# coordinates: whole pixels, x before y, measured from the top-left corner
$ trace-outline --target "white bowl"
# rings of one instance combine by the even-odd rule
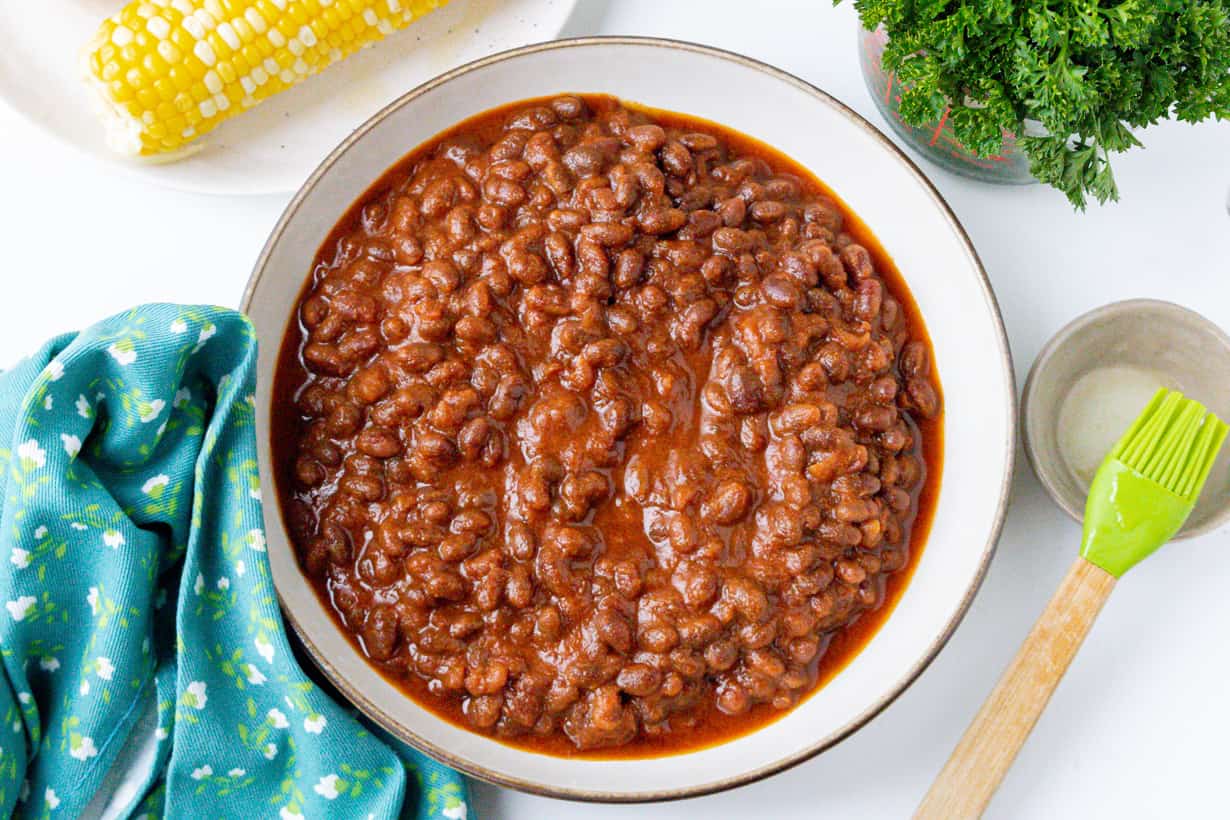
[[[838,676],[786,716],[746,736],[703,750],[648,761],[568,759],[527,752],[449,724],[417,705],[372,668],[340,631],[301,573],[280,519],[273,481],[265,482],[269,558],[283,608],[312,656],[341,691],[376,722],[425,752],[482,779],[537,793],[582,800],[629,801],[681,798],[735,786],[772,774],[820,752],[865,724],[904,690],[938,653],[959,622],[981,582],[1002,525],[1013,466],[1016,411],[1012,364],[998,307],[976,253],[954,215],[917,167],[880,132],[840,102],[789,74],[740,56],[692,44],[641,38],[596,38],[555,42],[511,51],[464,66],[408,93],[359,129],[324,161],[288,206],[257,263],[243,302],[261,339],[257,417],[262,473],[272,477],[269,443],[271,388],[279,346],[318,246],[348,206],[401,156],[463,118],[512,101],[564,92],[608,93],[653,107],[692,114],[740,130],[786,152],[831,186],[868,224],[902,270],[929,327],[946,402],[945,473],[928,545],[895,611],[862,652]]]

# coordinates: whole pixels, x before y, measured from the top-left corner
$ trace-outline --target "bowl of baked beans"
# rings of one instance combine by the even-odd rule
[[[562,798],[602,801],[660,800],[703,794],[762,778],[822,752],[868,722],[915,680],[944,645],[977,592],[1003,522],[1014,453],[1015,393],[1011,360],[992,288],[960,223],[916,166],[873,126],[831,96],[784,72],[737,55],[687,43],[637,37],[558,41],[497,55],[460,68],[402,96],[335,149],[293,199],[260,256],[243,302],[261,342],[257,418],[270,565],[285,614],[322,673],[371,720],[423,751],[487,781]]]

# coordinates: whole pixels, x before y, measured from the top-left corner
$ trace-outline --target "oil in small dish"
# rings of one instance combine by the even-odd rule
[[[1065,465],[1082,487],[1088,488],[1099,466],[1123,433],[1147,404],[1159,387],[1179,389],[1157,371],[1128,364],[1115,364],[1090,371],[1076,381],[1063,400],[1058,418],[1057,442]]]

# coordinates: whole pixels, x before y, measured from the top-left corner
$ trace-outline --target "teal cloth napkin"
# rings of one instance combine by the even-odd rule
[[[0,817],[72,818],[109,802],[114,816],[149,818],[466,818],[468,793],[460,775],[407,748],[386,745],[312,683],[291,656],[265,553],[253,417],[256,340],[245,317],[221,308],[150,305],[106,320],[81,333],[58,337],[0,377],[0,664]],[[97,800],[118,758],[125,769],[122,789]]]

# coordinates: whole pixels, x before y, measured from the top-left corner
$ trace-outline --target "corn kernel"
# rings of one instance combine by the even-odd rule
[[[168,77],[163,77],[158,79],[153,83],[153,87],[157,93],[160,100],[160,106],[168,104],[176,95],[176,89],[174,85]]]
[[[190,88],[194,79],[194,75],[188,68],[183,65],[171,65],[169,72],[169,76],[176,89],[181,92],[185,91]]]

